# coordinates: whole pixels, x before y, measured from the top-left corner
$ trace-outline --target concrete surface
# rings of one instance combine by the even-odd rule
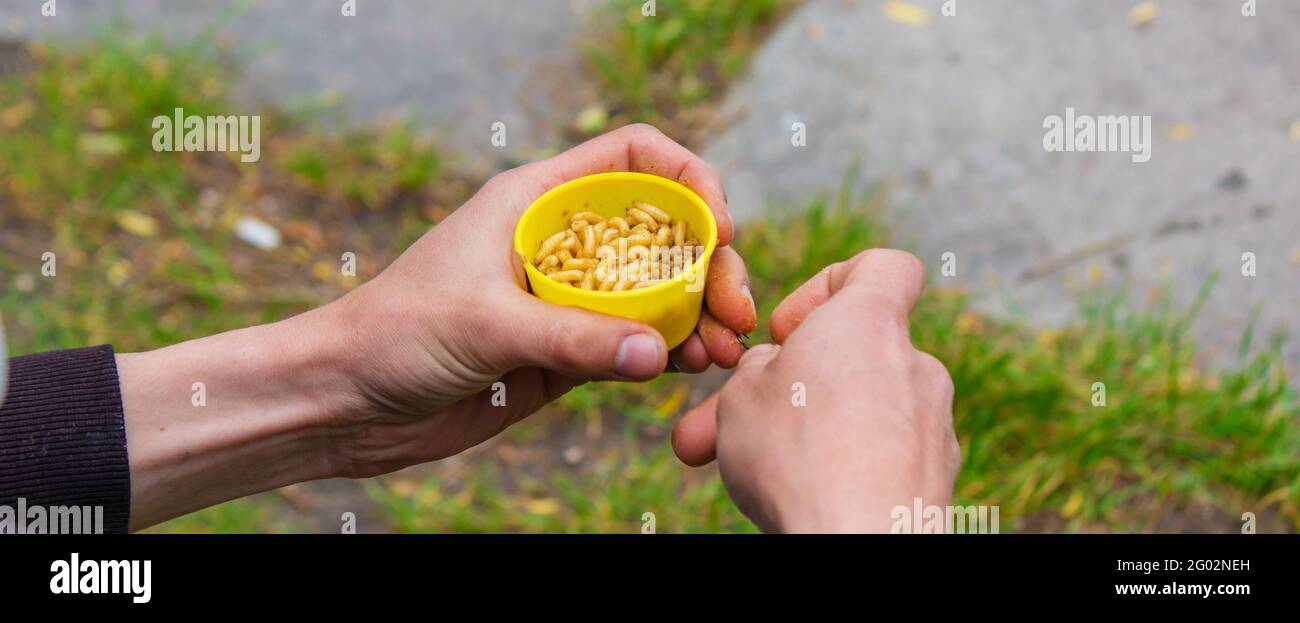
[[[1049,322],[1063,321],[1077,308],[1066,282],[1085,283],[1088,272],[1108,283],[1129,282],[1140,300],[1150,288],[1169,282],[1180,301],[1188,301],[1212,271],[1220,277],[1195,328],[1207,356],[1217,363],[1231,363],[1253,307],[1262,307],[1258,336],[1275,328],[1300,329],[1300,142],[1288,136],[1292,123],[1300,120],[1300,36],[1300,3],[1261,3],[1258,17],[1242,17],[1239,2],[1220,0],[1162,2],[1155,20],[1140,27],[1130,21],[1128,0],[958,0],[957,16],[939,16],[940,0],[916,0],[933,15],[928,27],[909,26],[886,18],[878,1],[815,0],[792,16],[766,44],[749,75],[728,97],[725,113],[736,120],[702,152],[724,173],[733,210],[752,217],[766,202],[801,202],[812,193],[835,189],[854,161],[860,177],[892,181],[894,201],[923,261],[936,269],[945,250],[956,253],[958,275],[939,282],[971,288],[986,310]],[[1068,106],[1082,114],[1151,115],[1154,140],[1151,161],[1138,164],[1122,153],[1048,153],[1043,149],[1044,117],[1064,114]],[[1241,276],[1242,253],[1257,254],[1257,277]],[[791,146],[794,122],[807,125],[807,147]],[[1300,334],[1285,348],[1292,367],[1300,363]]]
[[[56,17],[41,17],[41,0],[0,0],[0,37],[51,39],[83,38],[119,17],[134,31],[158,31],[175,41],[190,41],[196,33],[228,19],[221,31],[231,35],[234,54],[241,63],[250,101],[267,98],[290,107],[339,96],[354,123],[410,114],[436,131],[438,139],[460,154],[467,168],[489,167],[503,160],[528,159],[561,143],[561,129],[572,121],[590,94],[577,79],[583,58],[574,40],[596,0],[358,0],[356,17],[342,16],[343,0],[261,0],[254,2],[187,0],[58,0]],[[507,148],[497,150],[490,145],[492,123],[507,124]]]

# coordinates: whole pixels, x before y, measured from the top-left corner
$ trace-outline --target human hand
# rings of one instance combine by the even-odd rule
[[[754,330],[756,317],[743,260],[728,245],[734,232],[720,178],[708,164],[649,125],[635,125],[613,131],[555,157],[496,175],[469,201],[413,245],[383,273],[317,314],[347,335],[348,404],[337,421],[349,429],[334,455],[338,473],[359,478],[455,454],[492,436],[574,387],[589,380],[649,380],[668,369],[697,373],[713,363],[733,368],[744,350],[737,336]],[[547,304],[528,293],[523,271],[511,248],[515,223],[528,205],[547,190],[580,176],[610,171],[635,171],[673,178],[697,192],[712,209],[718,224],[719,241],[705,285],[705,308],[695,334],[670,354],[661,335],[645,324],[570,307]],[[505,398],[505,406],[494,406],[493,396]]]
[[[148,352],[117,355],[131,472],[131,528],[138,529],[220,502],[293,483],[330,477],[365,477],[452,455],[482,442],[578,384],[595,379],[648,380],[668,369],[699,372],[711,363],[732,368],[744,350],[736,335],[751,332],[757,322],[743,262],[727,245],[733,233],[720,179],[706,163],[649,126],[632,126],[606,134],[556,157],[496,175],[468,202],[423,237],[377,277],[329,305],[280,322],[223,333]],[[530,295],[512,244],[514,224],[529,204],[550,188],[582,175],[624,169],[668,176],[695,190],[714,211],[720,237],[705,284],[705,310],[696,333],[670,355],[661,336],[648,325],[575,308],[550,305]]]
[[[784,300],[773,313],[770,330],[777,345],[758,345],[747,352],[725,387],[686,414],[674,427],[673,448],[684,463],[697,466],[717,458],[723,480],[737,507],[762,529],[775,532],[888,531],[893,507],[921,498],[926,505],[948,506],[961,459],[952,424],[953,384],[943,365],[932,356],[915,349],[910,341],[908,317],[923,288],[924,272],[917,258],[900,251],[873,249],[823,270]],[[801,383],[806,406],[797,406],[800,388]]]

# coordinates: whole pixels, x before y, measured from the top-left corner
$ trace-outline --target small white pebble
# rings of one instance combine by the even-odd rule
[[[281,234],[277,228],[255,217],[242,217],[235,223],[235,233],[238,238],[248,244],[262,250],[271,250],[279,247],[281,243]]]

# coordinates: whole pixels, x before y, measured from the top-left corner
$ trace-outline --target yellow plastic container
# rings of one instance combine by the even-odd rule
[[[550,303],[577,307],[643,322],[660,331],[670,349],[687,339],[698,323],[709,262],[717,243],[717,224],[707,204],[689,188],[669,179],[643,173],[615,172],[585,176],[555,187],[534,201],[523,214],[516,227],[514,241],[515,250],[524,267],[533,294]],[[637,201],[650,203],[670,214],[674,220],[683,220],[704,248],[690,270],[675,278],[653,286],[617,292],[583,290],[548,278],[534,266],[531,261],[543,240],[567,227],[571,216],[577,212],[590,211],[606,217],[625,216],[627,208]]]

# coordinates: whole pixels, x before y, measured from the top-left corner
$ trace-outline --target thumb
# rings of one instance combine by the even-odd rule
[[[531,366],[555,371],[579,380],[619,380],[642,381],[654,378],[663,372],[667,364],[667,349],[663,337],[653,328],[645,324],[574,307],[553,305],[525,294],[516,326],[517,330],[505,347],[512,362],[519,366]]]
[[[721,389],[712,394],[685,414],[675,425],[672,432],[672,444],[674,452],[684,464],[694,467],[702,466],[714,460],[716,456],[717,432],[717,410]],[[727,383],[743,383],[747,376],[762,370],[770,360],[780,352],[780,346],[768,344],[759,344],[747,351],[738,364],[735,372]]]
[[[744,353],[738,363],[732,378],[754,373],[764,368],[770,360],[777,356],[782,348],[778,344],[756,344]]]

